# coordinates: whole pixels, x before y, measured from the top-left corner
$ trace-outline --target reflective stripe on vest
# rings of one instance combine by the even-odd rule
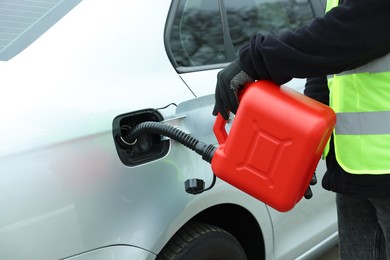
[[[343,113],[337,113],[337,122],[341,122],[336,125],[335,132],[338,135],[379,135],[390,134],[390,111],[382,111],[378,112],[365,112]]]
[[[390,173],[390,53],[365,65],[353,70],[343,72],[334,76],[329,84],[330,96],[330,105],[337,115],[337,121],[334,133],[334,142],[336,158],[341,167],[347,172],[357,174],[385,174]],[[329,0],[327,6],[327,11],[336,6],[339,0]]]

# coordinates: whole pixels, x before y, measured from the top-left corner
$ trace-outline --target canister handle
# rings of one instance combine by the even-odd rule
[[[225,127],[227,122],[219,112],[218,115],[217,114],[216,119],[213,127],[213,131],[216,137],[219,144],[223,144],[226,142],[228,135]]]
[[[224,144],[226,141],[228,137],[228,135],[225,127],[226,127],[227,120],[224,119],[220,113],[218,113],[218,114],[215,121],[213,129],[215,135],[217,139],[219,144]],[[250,82],[249,82],[244,85],[244,87],[239,91],[238,96],[238,100],[241,101],[242,96],[251,84]]]

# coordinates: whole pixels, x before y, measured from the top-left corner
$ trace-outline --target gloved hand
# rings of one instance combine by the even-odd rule
[[[248,82],[253,82],[254,80],[244,72],[238,60],[235,60],[230,64],[218,73],[217,77],[217,81],[215,95],[215,104],[213,112],[213,115],[217,115],[219,111],[226,121],[229,117],[229,111],[235,114],[237,112],[238,104],[238,100],[237,93],[241,87],[242,87]]]
[[[311,199],[313,195],[312,191],[311,190],[310,186],[309,186],[306,191],[304,195],[305,199]],[[315,185],[317,183],[317,179],[315,171],[310,182],[310,185]]]

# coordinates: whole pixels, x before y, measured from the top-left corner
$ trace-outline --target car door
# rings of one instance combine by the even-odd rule
[[[221,181],[209,192],[194,196],[183,191],[186,178],[202,178],[208,186],[212,177],[210,165],[200,159],[198,155],[177,143],[154,137],[143,141],[144,147],[136,146],[144,153],[122,148],[118,132],[142,121],[161,121],[179,127],[208,143],[217,143],[211,131],[213,120],[211,115],[216,74],[226,63],[234,59],[236,51],[245,39],[234,41],[225,33],[231,30],[222,20],[218,10],[233,10],[226,13],[237,17],[237,9],[253,7],[247,2],[213,0],[171,1],[84,0],[15,1],[2,1],[0,10],[4,12],[0,24],[9,31],[0,35],[0,64],[1,84],[5,90],[0,97],[2,126],[0,130],[0,206],[0,259],[107,259],[107,255],[116,259],[153,259],[181,226],[202,212],[202,220],[209,214],[230,222],[226,226],[237,226],[237,219],[247,212],[244,219],[255,219],[256,230],[266,235],[264,244],[255,248],[264,248],[266,258],[282,258],[299,256],[328,237],[335,218],[328,219],[324,211],[328,208],[332,215],[334,204],[327,193],[323,197],[319,185],[314,189],[314,199],[303,201],[290,213],[279,213]],[[185,7],[201,7],[200,12],[186,21],[178,13]],[[245,207],[232,216],[232,210]],[[246,22],[244,27],[252,22],[245,19],[237,19]],[[221,208],[228,212],[220,217]],[[191,34],[191,27],[196,29],[197,34]],[[271,0],[259,3],[270,5]],[[164,24],[170,12],[164,33]]]
[[[176,1],[175,10],[170,19],[169,29],[166,33],[166,44],[171,61],[183,79],[196,96],[202,96],[214,91],[216,80],[216,74],[224,65],[237,57],[238,50],[246,43],[251,35],[257,32],[279,34],[285,30],[297,28],[308,23],[317,16],[322,15],[324,11],[325,1],[291,0],[270,1],[264,0],[224,1],[210,1],[194,0],[192,1]],[[336,238],[336,224],[334,194],[324,190],[318,183],[313,189],[314,197],[309,200],[302,200],[291,212],[281,213],[269,207],[269,213],[273,221],[275,253],[276,259],[284,259],[293,255],[298,255],[312,247],[321,239],[329,237]],[[298,91],[303,92],[305,80],[301,79],[294,79],[285,85]],[[324,161],[321,160],[316,171],[319,183],[325,171]]]
[[[163,40],[164,25],[171,1],[122,1],[88,0],[14,1],[0,2],[0,69],[2,92],[0,99],[0,116],[2,126],[0,130],[0,259],[62,259],[96,250],[93,259],[146,259],[146,255],[154,258],[150,248],[165,241],[158,236],[165,231],[169,217],[175,218],[186,203],[183,181],[179,177],[179,169],[168,161],[129,170],[118,158],[112,135],[112,121],[117,115],[131,111],[162,107],[173,102],[179,103],[192,98],[192,94],[177,75],[166,56]],[[113,255],[107,256],[104,252],[106,248]],[[178,198],[173,204],[172,198]]]

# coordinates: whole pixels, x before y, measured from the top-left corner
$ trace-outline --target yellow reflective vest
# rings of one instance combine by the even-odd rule
[[[390,173],[390,53],[361,67],[335,75],[330,79],[328,84],[330,92],[330,105],[337,115],[337,122],[333,133],[336,158],[341,167],[347,172],[355,174],[386,174]],[[338,5],[338,0],[328,0],[326,11]]]

